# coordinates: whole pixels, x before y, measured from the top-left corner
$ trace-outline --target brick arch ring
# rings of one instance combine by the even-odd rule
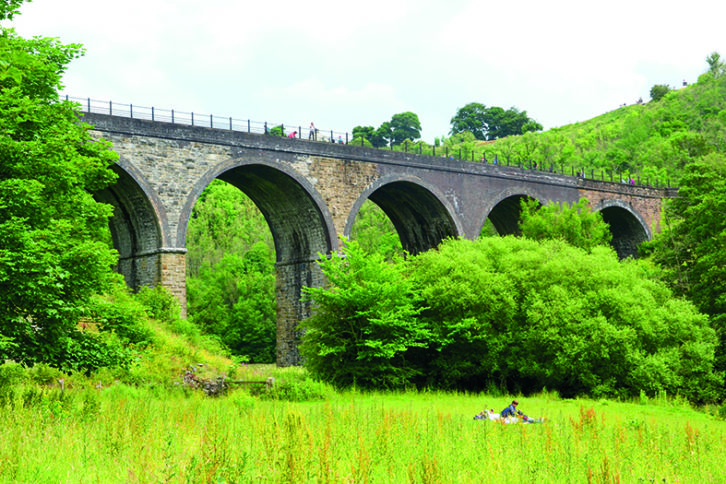
[[[161,239],[161,244],[165,247],[173,246],[169,229],[167,214],[157,193],[148,182],[141,172],[131,163],[126,161],[122,155],[117,161],[116,166],[121,170],[132,180],[147,199],[152,209],[160,239]],[[113,186],[107,188],[113,190]]]
[[[612,199],[604,199],[594,206],[592,208],[593,211],[598,212],[608,208],[620,208],[626,211],[635,218],[643,229],[646,235],[648,240],[651,240],[653,235],[651,229],[648,225],[645,220],[639,212],[633,208],[631,204],[620,200]]]
[[[417,177],[413,176],[387,175],[376,180],[361,193],[354,203],[347,218],[343,235],[349,237],[357,215],[364,202],[369,199],[372,194],[383,186],[399,182],[407,182],[413,184],[422,188],[434,197],[441,205],[445,209],[446,213],[454,224],[456,231],[455,236],[459,237],[463,235],[463,231],[462,224],[453,206],[437,188]]]
[[[478,231],[475,237],[478,237],[484,225],[494,209],[501,202],[513,196],[522,196],[531,198],[541,203],[549,202],[549,199],[541,193],[536,190],[529,188],[523,188],[507,188],[498,192],[497,194],[489,199],[492,202],[488,203],[484,211],[484,215],[480,220],[478,224]]]

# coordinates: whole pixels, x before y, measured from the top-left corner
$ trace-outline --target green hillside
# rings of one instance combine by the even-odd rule
[[[709,153],[726,151],[726,79],[719,64],[718,68],[700,76],[697,83],[669,92],[661,99],[643,104],[624,106],[587,121],[556,128],[543,132],[503,138],[493,143],[482,142],[475,152],[483,150],[490,161],[496,156],[499,160],[512,163],[534,161],[546,170],[552,165],[555,169],[597,171],[620,173],[638,173],[644,179],[677,182],[685,165]]]

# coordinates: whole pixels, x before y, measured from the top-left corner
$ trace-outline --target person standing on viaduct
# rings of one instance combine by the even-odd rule
[[[313,122],[310,123],[309,134],[309,140],[316,140],[317,136],[317,130]]]

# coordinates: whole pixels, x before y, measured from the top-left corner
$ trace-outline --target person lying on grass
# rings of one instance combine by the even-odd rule
[[[544,418],[535,419],[529,417],[522,412],[517,410],[518,402],[515,400],[499,414],[494,413],[492,409],[485,409],[474,417],[475,420],[486,420],[499,421],[505,423],[540,423],[544,422]]]

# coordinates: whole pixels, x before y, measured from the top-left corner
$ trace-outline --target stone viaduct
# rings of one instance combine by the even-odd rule
[[[488,218],[500,234],[516,233],[521,198],[530,197],[544,204],[551,201],[574,202],[584,196],[595,210],[600,211],[613,232],[613,244],[621,257],[636,254],[637,246],[658,231],[662,198],[674,195],[668,190],[594,180],[520,168],[328,143],[88,113],[83,120],[95,126],[93,134],[111,141],[120,158],[114,168],[120,177],[115,185],[95,195],[97,199],[115,206],[111,226],[114,244],[120,255],[118,269],[132,288],[162,283],[180,299],[184,313],[186,306],[185,262],[187,226],[195,203],[206,186],[216,177],[232,184],[252,199],[267,220],[276,248],[277,364],[283,366],[299,364],[297,323],[311,313],[309,303],[300,301],[301,287],[322,285],[322,276],[316,263],[320,255],[339,250],[339,235],[348,236],[359,208],[369,198],[389,216],[405,249],[414,254],[434,247],[445,237],[476,238]]]

